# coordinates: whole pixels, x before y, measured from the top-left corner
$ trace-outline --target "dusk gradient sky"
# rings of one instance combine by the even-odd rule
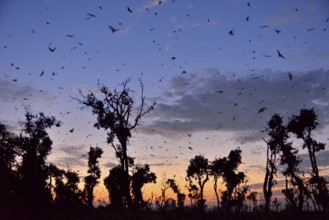
[[[81,98],[79,92],[97,91],[98,82],[114,89],[120,89],[120,82],[130,78],[128,86],[135,91],[136,107],[141,89],[138,79],[142,80],[148,104],[157,103],[155,109],[143,119],[141,125],[134,131],[129,143],[128,153],[135,158],[137,164],[148,163],[158,177],[158,184],[144,187],[145,194],[160,196],[159,188],[164,174],[169,178],[175,178],[183,192],[188,161],[196,155],[201,154],[212,160],[218,157],[227,156],[230,151],[238,147],[242,149],[242,163],[240,170],[246,172],[253,191],[263,182],[266,146],[262,138],[268,138],[264,131],[267,122],[274,113],[280,113],[286,121],[293,114],[298,114],[301,108],[314,108],[319,120],[319,126],[314,134],[319,142],[329,143],[329,0],[280,0],[262,1],[174,0],[170,1],[136,0],[105,1],[97,0],[1,0],[0,5],[0,122],[8,125],[12,132],[20,132],[19,120],[24,120],[24,108],[28,107],[34,113],[43,112],[47,115],[52,115],[63,122],[62,126],[49,131],[54,142],[52,153],[47,160],[60,167],[79,171],[81,178],[87,174],[87,153],[90,146],[99,146],[105,151],[101,159],[102,179],[108,175],[108,170],[118,163],[113,150],[106,142],[106,132],[92,127],[96,120],[90,109],[81,110],[81,105],[73,98]],[[328,175],[329,151],[325,150],[318,155],[321,175]],[[101,184],[97,190],[97,198],[107,199],[108,195]],[[207,201],[213,201],[212,182],[207,184]],[[304,158],[303,167],[308,172],[309,166],[305,152],[301,150],[299,155]],[[293,146],[301,146],[296,140]],[[110,26],[118,30],[113,33]]]

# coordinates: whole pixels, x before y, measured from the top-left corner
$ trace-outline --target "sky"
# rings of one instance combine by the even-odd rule
[[[98,82],[117,90],[123,81],[129,79],[128,87],[135,91],[136,108],[138,107],[140,91],[139,78],[143,83],[147,104],[157,103],[154,110],[142,119],[140,126],[133,131],[129,144],[128,153],[135,158],[137,164],[150,164],[151,169],[158,177],[158,183],[144,187],[145,195],[160,195],[159,190],[163,177],[176,179],[180,188],[184,191],[186,171],[190,159],[201,153],[211,161],[219,157],[227,156],[230,151],[238,147],[242,149],[242,163],[240,170],[246,172],[253,190],[257,190],[264,177],[265,154],[266,146],[262,138],[268,138],[265,131],[266,123],[275,112],[281,114],[285,121],[302,108],[313,108],[318,116],[319,125],[314,134],[318,141],[328,144],[329,120],[329,43],[329,0],[262,1],[174,0],[170,1],[136,0],[111,1],[63,0],[0,0],[0,122],[6,124],[13,132],[19,132],[26,106],[34,113],[41,112],[54,116],[64,124],[60,127],[48,130],[53,142],[53,149],[48,161],[62,168],[78,171],[82,178],[86,175],[87,161],[86,155],[90,146],[103,148],[104,154],[100,161],[103,178],[108,175],[109,169],[118,164],[112,148],[106,142],[106,131],[93,128],[96,118],[89,109],[82,109],[76,98],[82,98],[79,92],[97,91]],[[328,175],[329,151],[325,150],[318,155],[322,175]],[[97,198],[106,200],[108,196],[101,183],[96,192]],[[212,182],[206,184],[207,200],[213,202]],[[300,150],[305,172],[309,169],[306,152]],[[301,143],[294,139],[294,145],[299,148]]]

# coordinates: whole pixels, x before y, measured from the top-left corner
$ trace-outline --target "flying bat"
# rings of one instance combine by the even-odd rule
[[[117,32],[115,31],[119,31],[119,29],[112,27],[114,26],[109,25],[108,27],[111,29],[112,33]]]
[[[87,15],[90,17],[88,18],[92,17],[96,18],[97,16],[91,13],[87,13]]]
[[[266,107],[262,107],[262,108],[258,110],[258,113],[262,113],[263,112],[266,110]]]
[[[56,49],[56,47],[52,48],[50,46],[47,48],[51,51],[49,52],[54,52]]]
[[[278,55],[280,58],[286,59],[281,53],[278,49],[277,51]]]
[[[275,31],[278,35],[281,31],[281,30],[275,29]]]

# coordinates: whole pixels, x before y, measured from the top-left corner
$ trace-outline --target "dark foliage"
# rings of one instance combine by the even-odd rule
[[[85,184],[84,191],[86,197],[87,203],[91,208],[93,205],[94,193],[93,195],[94,187],[100,182],[98,181],[101,175],[101,171],[99,167],[99,163],[98,159],[100,158],[103,153],[102,149],[98,147],[95,148],[91,147],[88,153],[88,173],[89,175],[84,178],[84,179]]]
[[[275,177],[277,173],[277,157],[280,151],[282,146],[284,146],[287,137],[285,128],[282,124],[282,118],[278,114],[274,114],[268,123],[268,129],[267,127],[268,134],[270,137],[269,141],[264,139],[267,145],[267,154],[266,169],[264,183],[263,187],[263,191],[265,199],[265,212],[268,213],[270,209],[270,205],[272,194],[272,188],[276,183]]]
[[[187,178],[192,179],[196,181],[200,188],[200,197],[198,200],[198,207],[203,213],[205,206],[205,200],[203,196],[203,191],[205,184],[209,179],[209,172],[210,172],[209,168],[208,159],[206,158],[202,155],[198,155],[191,159],[187,171]]]
[[[52,142],[46,130],[54,126],[59,127],[61,123],[54,118],[56,117],[50,117],[46,116],[42,113],[35,115],[28,111],[26,111],[26,121],[23,122],[23,130],[19,137],[19,146],[21,153],[22,159],[21,163],[18,167],[19,179],[17,190],[17,195],[24,207],[28,210],[39,210],[43,212],[49,205],[52,199],[50,189],[47,185],[46,181],[48,177],[48,171],[46,163],[47,156],[50,154],[52,147]]]
[[[223,159],[223,167],[222,174],[226,187],[226,191],[223,192],[222,199],[222,207],[226,212],[230,212],[234,207],[238,211],[240,211],[243,205],[244,198],[248,188],[244,187],[241,191],[239,188],[240,184],[244,182],[246,177],[244,172],[236,172],[238,168],[241,163],[241,148],[236,148],[238,149],[233,150],[229,153],[228,157]]]
[[[132,176],[131,186],[132,190],[133,200],[134,207],[138,209],[144,209],[146,206],[146,202],[143,200],[142,189],[143,186],[148,183],[156,183],[156,175],[152,172],[150,172],[150,168],[148,164],[145,164],[144,167],[136,167],[136,170]]]
[[[211,163],[210,168],[211,175],[213,176],[214,180],[214,191],[216,196],[217,206],[217,207],[220,212],[220,202],[218,193],[218,189],[217,184],[218,184],[218,180],[222,175],[223,177],[223,172],[225,168],[225,164],[227,163],[227,158],[217,158]]]
[[[0,181],[0,212],[7,210],[16,203],[15,199],[15,195],[16,185],[18,181],[18,173],[12,169],[16,166],[15,161],[16,157],[21,154],[18,147],[18,137],[8,131],[5,125],[0,124]]]
[[[312,131],[318,126],[317,117],[313,109],[301,109],[299,115],[293,115],[289,120],[286,126],[283,123],[282,117],[276,114],[274,114],[268,124],[268,128],[270,139],[266,142],[268,147],[267,156],[267,163],[264,184],[264,194],[266,203],[265,210],[269,210],[270,199],[272,195],[271,189],[275,183],[273,177],[276,173],[276,157],[279,151],[281,153],[280,160],[281,165],[287,165],[282,175],[286,176],[286,187],[282,191],[286,198],[286,206],[291,209],[299,212],[303,212],[305,201],[310,199],[315,210],[327,210],[329,203],[329,195],[327,185],[327,181],[322,177],[319,174],[316,157],[316,153],[325,149],[325,144],[317,142],[316,140],[312,138]],[[299,169],[299,165],[302,161],[298,154],[298,149],[293,147],[291,142],[287,141],[290,138],[289,133],[294,133],[299,140],[300,138],[303,142],[302,149],[307,148],[311,165],[310,179],[304,178],[304,172]]]
[[[317,142],[312,136],[312,131],[316,128],[318,124],[317,120],[317,116],[313,109],[301,109],[299,115],[293,115],[289,122],[287,127],[289,132],[294,133],[298,138],[303,140],[304,144],[303,143],[303,148],[307,148],[312,169],[311,173],[311,177],[308,182],[312,187],[311,192],[312,190],[312,195],[316,201],[320,210],[329,210],[329,192],[326,186],[327,182],[324,178],[319,175],[319,172],[316,157],[316,153],[320,151],[325,149],[325,144]]]
[[[122,166],[116,166],[110,170],[109,176],[107,176],[104,180],[104,184],[106,187],[109,193],[109,198],[111,202],[109,206],[115,210],[122,210],[124,207],[124,197],[125,195],[123,185],[124,187],[125,178],[125,174],[121,167]]]

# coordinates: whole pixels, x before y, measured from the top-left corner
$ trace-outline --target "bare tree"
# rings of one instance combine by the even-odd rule
[[[107,140],[108,143],[112,145],[117,153],[119,151],[113,143],[116,136],[121,146],[120,152],[121,154],[121,167],[125,174],[124,191],[125,191],[126,201],[128,209],[131,205],[130,184],[129,179],[129,158],[127,154],[127,143],[131,135],[131,131],[139,125],[141,118],[152,110],[153,110],[155,103],[148,107],[146,107],[142,81],[140,80],[141,93],[140,98],[140,104],[134,113],[134,104],[135,104],[133,96],[134,91],[130,90],[127,86],[129,81],[128,79],[121,84],[122,88],[119,92],[117,89],[112,90],[105,86],[100,86],[100,94],[94,94],[93,92],[89,92],[89,94],[85,95],[80,92],[84,100],[76,99],[82,104],[87,107],[92,107],[92,113],[97,116],[97,121],[93,126],[99,129],[102,128],[105,130],[109,130]]]

